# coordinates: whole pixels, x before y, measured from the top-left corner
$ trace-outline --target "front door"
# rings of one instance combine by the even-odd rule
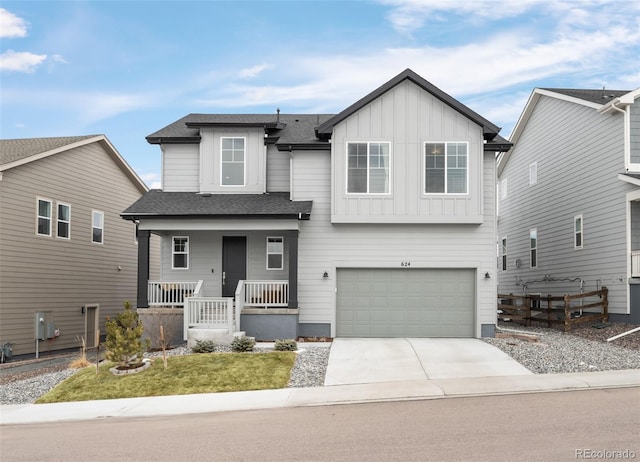
[[[246,279],[246,236],[223,236],[222,267],[222,297],[234,297],[236,288],[239,281]]]

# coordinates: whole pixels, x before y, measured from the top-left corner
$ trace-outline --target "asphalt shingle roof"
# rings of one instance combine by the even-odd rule
[[[0,141],[0,165],[2,165],[27,158],[31,156],[49,151],[87,139],[92,138],[99,135],[86,135],[84,136],[54,137],[46,138],[5,139]]]
[[[572,97],[595,103],[604,105],[608,103],[613,99],[629,93],[629,90],[617,90],[601,89],[597,90],[587,89],[574,89],[552,88],[541,88],[544,90],[550,91]]]
[[[213,217],[220,216],[229,217],[233,216],[260,217],[298,218],[300,214],[307,216],[311,213],[312,201],[291,201],[289,193],[247,194],[213,194],[209,195],[192,192],[165,192],[158,190],[151,190],[120,214],[125,218],[132,219],[139,217]]]

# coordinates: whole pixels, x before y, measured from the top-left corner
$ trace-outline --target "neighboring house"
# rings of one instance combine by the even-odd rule
[[[284,114],[190,114],[147,137],[148,142],[162,148],[163,189],[150,191],[121,214],[126,219],[139,221],[141,261],[138,307],[153,306],[181,281],[188,283],[186,292],[200,296],[185,313],[187,327],[223,325],[227,318],[231,327],[263,340],[301,336],[362,337],[477,337],[493,334],[496,322],[495,225],[495,153],[509,149],[510,143],[498,135],[499,128],[408,69],[336,115]],[[143,237],[151,233],[162,236],[161,280],[147,284]],[[234,295],[241,326],[224,301]]]
[[[640,322],[640,100],[640,89],[627,91],[561,89],[535,89],[514,129],[511,139],[515,146],[499,160],[498,169],[500,194],[498,226],[499,256],[499,293],[557,295],[595,291],[606,285],[608,289],[609,312],[611,321]]]
[[[120,218],[120,211],[149,190],[104,135],[0,140],[0,343],[11,342],[14,356],[81,346],[81,337],[86,337],[89,348],[96,344],[96,330],[105,333],[104,320],[123,309],[123,301],[130,300],[134,305],[136,298],[137,246],[135,225]]]

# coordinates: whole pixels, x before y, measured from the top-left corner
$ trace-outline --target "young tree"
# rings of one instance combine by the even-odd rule
[[[116,363],[118,368],[131,368],[139,366],[142,362],[144,350],[148,347],[148,339],[144,343],[142,339],[143,329],[143,324],[139,321],[137,312],[131,309],[131,305],[128,301],[124,301],[124,311],[118,314],[116,319],[106,321],[106,338],[105,347],[106,349],[105,358],[110,361]]]

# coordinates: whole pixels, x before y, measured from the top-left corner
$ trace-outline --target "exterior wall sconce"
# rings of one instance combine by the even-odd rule
[[[491,277],[489,272],[487,271],[484,276],[484,279],[490,279]]]
[[[324,272],[322,277],[325,279],[328,279],[329,276],[327,271]]]

